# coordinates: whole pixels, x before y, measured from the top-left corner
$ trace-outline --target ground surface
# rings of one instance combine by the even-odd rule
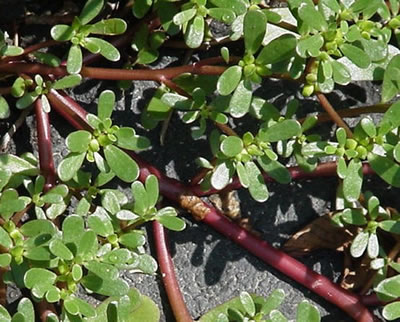
[[[295,318],[295,305],[305,297],[318,306],[323,316],[323,321],[349,321],[348,317],[336,308],[266,265],[233,243],[204,225],[186,217],[188,226],[182,233],[169,232],[171,248],[179,282],[190,312],[194,318],[198,318],[208,310],[239,294],[243,290],[268,296],[275,288],[285,289],[286,299],[280,310],[290,318]],[[157,84],[152,82],[134,82],[132,87],[124,92],[116,88],[114,83],[93,81],[89,80],[71,92],[72,96],[88,110],[94,113],[96,106],[95,99],[103,89],[112,89],[117,93],[118,102],[114,116],[116,124],[134,126],[138,132],[152,138],[152,148],[142,153],[143,157],[171,176],[186,181],[198,171],[193,160],[198,156],[209,157],[208,144],[204,138],[194,142],[190,137],[189,128],[183,125],[176,114],[172,119],[167,132],[165,147],[159,144],[160,127],[148,133],[140,125],[140,112],[150,99]],[[329,179],[295,182],[288,185],[270,184],[271,198],[264,204],[254,202],[245,191],[238,191],[242,214],[246,217],[250,217],[254,227],[261,233],[263,238],[275,246],[280,247],[287,238],[313,219],[331,210],[335,195],[336,179]],[[320,110],[317,103],[310,99],[304,100],[299,93],[297,85],[286,82],[266,80],[256,94],[266,99],[282,108],[287,100],[296,97],[301,101],[301,115]],[[367,83],[361,83],[342,88],[328,96],[335,108],[343,108],[351,106],[371,104],[379,101],[378,87]],[[131,284],[150,297],[160,306],[163,321],[173,321],[159,276],[146,276],[127,272],[123,274]],[[300,260],[310,267],[336,281],[340,279],[342,255],[326,251],[319,251]],[[19,154],[28,150],[37,153],[34,118],[29,116],[25,125],[16,133],[7,151]],[[54,154],[56,162],[67,152],[62,139],[73,129],[52,112],[51,118],[53,129]],[[366,183],[382,200],[384,205],[400,206],[395,191],[389,190],[377,178],[372,182]],[[167,50],[164,57],[152,67],[157,68],[179,64],[186,52],[178,50]],[[254,122],[249,119],[240,119],[233,125],[241,132],[254,127]],[[0,122],[0,136],[4,133],[17,116],[15,109],[10,120]],[[335,128],[330,125],[323,125],[319,127],[329,136]],[[153,253],[151,233],[149,228],[149,252]]]

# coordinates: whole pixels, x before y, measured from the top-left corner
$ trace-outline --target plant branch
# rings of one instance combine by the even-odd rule
[[[11,87],[2,87],[4,88],[0,88],[0,95],[7,95],[11,93]]]
[[[153,234],[155,241],[157,256],[163,283],[175,318],[177,322],[189,322],[193,321],[187,308],[185,303],[176,278],[173,262],[168,249],[166,232],[163,226],[158,221],[153,221],[152,225],[153,229]]]
[[[51,135],[51,131],[48,112],[43,111],[41,98],[39,98],[34,102],[35,110],[38,140],[39,160],[41,174],[45,177],[45,183],[44,190],[45,192],[49,190],[56,185],[56,177],[57,177],[54,163],[52,147]]]

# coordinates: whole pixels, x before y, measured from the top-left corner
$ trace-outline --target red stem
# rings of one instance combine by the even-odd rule
[[[44,112],[42,108],[42,102],[40,97],[34,102],[35,109],[37,130],[38,140],[39,160],[41,173],[45,178],[45,184],[44,191],[48,191],[50,189],[55,186],[56,180],[56,173],[54,163],[52,147],[51,135],[51,131],[48,113]]]
[[[274,248],[266,242],[248,232],[218,213],[215,208],[203,202],[202,206],[208,210],[203,220],[205,223],[243,247],[256,256],[279,271],[311,290],[343,310],[354,319],[363,322],[370,322],[374,321],[374,317],[362,303],[358,296],[342,288],[331,281],[327,278],[313,271],[295,259],[281,251]],[[156,175],[159,180],[161,194],[175,202],[180,203],[182,196],[186,194],[190,189],[177,180],[168,177],[156,168],[147,164],[147,163],[134,153],[130,151],[130,154],[138,163],[141,169],[139,178],[142,182],[150,174]],[[56,105],[53,107],[58,111],[60,106]],[[65,102],[73,101],[70,97]],[[83,108],[81,114],[85,114]]]
[[[164,227],[158,221],[153,221],[152,225],[153,227],[153,234],[155,241],[157,256],[163,283],[174,315],[177,322],[191,322],[193,321],[187,308],[185,303],[176,278],[173,262],[167,245],[167,238]]]
[[[131,70],[107,68],[83,67],[81,71],[82,76],[94,79],[111,80],[150,80],[162,82],[163,78],[171,79],[184,73],[215,75],[220,75],[225,71],[227,67],[219,66],[204,65],[206,60],[204,60],[193,64],[162,69],[158,70],[140,69]],[[53,75],[59,77],[68,75],[65,67],[52,67],[40,64],[36,64],[16,62],[14,63],[4,64],[0,65],[0,73],[27,74]],[[216,59],[212,59],[212,63],[215,63]],[[218,59],[223,62],[222,58]]]

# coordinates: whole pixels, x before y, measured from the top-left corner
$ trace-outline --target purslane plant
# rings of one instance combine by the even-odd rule
[[[265,182],[271,180],[286,184],[296,177],[331,174],[339,178],[341,206],[333,219],[337,225],[358,226],[350,251],[355,258],[366,255],[372,259],[371,268],[377,271],[372,287],[382,300],[397,299],[398,275],[392,276],[391,269],[397,271],[398,244],[389,251],[380,245],[380,236],[386,234],[396,241],[398,232],[398,213],[380,209],[378,198],[362,191],[363,172],[371,169],[392,187],[399,187],[400,148],[398,128],[400,124],[399,102],[392,104],[379,123],[365,117],[351,130],[322,94],[331,92],[336,84],[345,85],[356,79],[382,81],[382,101],[386,102],[399,93],[399,49],[391,44],[399,41],[399,6],[397,0],[352,1],[320,0],[316,6],[311,0],[288,0],[288,8],[275,10],[256,0],[133,1],[130,17],[122,10],[123,19],[105,14],[103,0],[88,0],[70,25],[60,23],[49,30],[50,37],[60,42],[70,42],[66,64],[42,51],[26,56],[32,51],[14,46],[0,34],[0,72],[13,79],[0,88],[0,117],[7,118],[11,112],[9,94],[17,98],[16,107],[22,109],[34,104],[38,123],[39,161],[30,154],[20,155],[4,154],[0,156],[0,211],[1,279],[30,290],[33,302],[48,303],[50,308],[39,307],[39,314],[52,321],[57,320],[53,303],[59,306],[60,320],[127,319],[143,297],[119,277],[119,270],[126,269],[153,274],[156,270],[156,262],[144,252],[145,236],[139,228],[148,221],[155,221],[172,230],[180,231],[186,227],[174,208],[161,206],[158,191],[219,231],[225,234],[271,265],[339,306],[355,319],[372,322],[373,317],[357,296],[348,292],[219,215],[217,211],[197,197],[211,191],[227,190],[235,182],[248,189],[254,200],[265,202],[269,194]],[[115,101],[115,94],[108,89],[99,95],[97,115],[89,114],[59,90],[79,85],[83,77],[119,80],[152,80],[163,83],[142,113],[143,127],[151,129],[177,111],[184,122],[197,124],[192,130],[193,140],[207,135],[210,126],[216,126],[209,136],[213,159],[200,158],[197,163],[203,168],[191,187],[169,179],[134,153],[150,146],[149,140],[136,134],[134,129],[113,124],[111,117]],[[287,103],[283,113],[254,92],[265,77],[291,79],[304,84],[302,93],[305,97],[315,93],[322,106],[337,125],[336,137],[325,140],[314,130],[319,117],[310,115],[301,123],[295,114],[300,106],[296,100]],[[189,65],[160,69],[139,68],[139,64],[151,64],[158,59],[164,46],[187,46],[193,49],[215,44],[210,28],[211,20],[218,20],[230,26],[225,48],[212,51],[216,56]],[[66,137],[68,153],[59,163],[55,173],[49,137],[39,132],[49,132],[48,115],[51,107],[78,129]],[[130,45],[135,53],[124,62],[124,69],[86,67],[82,47],[111,61],[119,61],[121,56],[117,48],[102,37],[124,34],[117,46]],[[221,321],[263,319],[263,308],[257,316],[255,303],[249,294],[241,293],[240,307],[218,317]],[[97,309],[75,295],[78,288],[112,297]],[[312,321],[320,319],[312,306],[300,303],[298,321]],[[259,126],[254,132],[242,127],[230,128],[235,120],[246,116],[254,118]],[[32,319],[31,302],[24,300],[12,319]],[[108,186],[115,177],[132,186],[129,195]],[[392,303],[383,308],[386,319],[398,318],[398,304]],[[241,40],[245,44],[234,52],[242,52],[242,56],[231,56],[231,43]],[[156,223],[154,230],[159,248],[164,248],[165,241]],[[160,252],[159,263],[171,262],[168,253]],[[272,321],[285,319],[277,310],[269,315]],[[335,163],[321,163],[320,157],[334,156]],[[177,301],[175,313],[183,312],[184,303]],[[0,306],[1,313],[7,321],[13,316]],[[298,165],[295,169],[286,166],[289,157]],[[204,191],[195,193],[198,182]],[[171,294],[179,292],[178,287],[170,288]],[[125,34],[128,26],[134,30]],[[186,314],[183,321],[192,319]]]

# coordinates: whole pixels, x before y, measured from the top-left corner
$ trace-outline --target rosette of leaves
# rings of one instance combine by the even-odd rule
[[[64,181],[70,181],[81,167],[85,158],[90,162],[95,163],[100,172],[107,173],[111,171],[124,182],[133,182],[139,176],[139,168],[136,162],[125,152],[121,149],[133,150],[136,151],[148,148],[150,144],[147,138],[137,135],[134,129],[129,127],[120,127],[112,124],[111,116],[115,102],[115,95],[112,91],[106,90],[101,93],[99,97],[97,116],[92,114],[87,114],[87,120],[93,129],[92,133],[85,130],[81,130],[70,133],[66,139],[66,144],[70,152],[60,163],[57,170],[60,179]],[[99,152],[103,151],[103,155]]]
[[[307,144],[302,148],[302,154],[307,157],[317,157],[329,155],[336,155],[338,159],[337,173],[339,178],[343,179],[343,189],[344,197],[349,201],[355,201],[359,198],[363,182],[362,161],[367,160],[374,171],[384,180],[393,186],[400,187],[400,178],[398,174],[400,170],[399,159],[400,161],[400,146],[398,137],[395,133],[400,125],[399,101],[390,107],[384,115],[377,127],[370,118],[364,118],[359,122],[355,128],[353,137],[348,138],[344,129],[337,129],[336,134],[337,142],[318,141]]]
[[[76,74],[80,72],[82,65],[82,47],[92,53],[101,55],[108,60],[117,62],[120,58],[120,52],[111,43],[101,38],[89,36],[92,34],[97,35],[105,35],[109,36],[122,34],[126,31],[127,25],[125,21],[119,18],[112,18],[99,21],[93,24],[88,24],[99,15],[103,8],[104,4],[104,0],[88,0],[82,10],[79,16],[74,18],[72,25],[63,25],[65,24],[55,25],[51,30],[51,37],[55,40],[62,42],[70,41],[72,45],[69,50],[67,61],[67,71],[71,74]]]
[[[289,320],[278,310],[278,308],[284,300],[285,295],[284,290],[278,289],[272,292],[269,296],[265,298],[254,294],[250,294],[244,291],[237,297],[232,299],[225,303],[213,309],[200,318],[199,322],[210,322],[251,321],[280,321],[285,322]],[[317,308],[306,300],[304,300],[297,305],[296,322],[320,322],[320,314]]]
[[[320,91],[326,93],[332,91],[335,83],[346,85],[351,81],[351,72],[338,58],[345,57],[357,67],[365,69],[370,67],[371,63],[380,62],[386,59],[388,55],[387,44],[391,36],[391,29],[378,22],[369,20],[377,12],[385,22],[391,18],[387,5],[379,1],[355,1],[349,4],[332,0],[320,1],[316,7],[311,0],[304,1],[292,0],[288,2],[291,12],[297,20],[299,32],[301,36],[296,45],[296,53],[303,58],[315,58],[306,74],[306,83],[303,89],[303,95],[308,96],[315,91]]]
[[[214,104],[207,105],[206,91],[197,86],[191,93],[192,97],[190,98],[174,93],[165,93],[161,98],[161,102],[164,103],[171,108],[182,111],[181,116],[182,121],[187,124],[190,124],[196,121],[199,121],[199,127],[192,128],[192,136],[195,140],[200,137],[205,133],[208,119],[221,124],[226,124],[228,121],[228,117],[222,112],[221,112],[219,107]]]
[[[149,221],[156,220],[169,230],[180,231],[184,229],[186,225],[184,221],[181,218],[177,217],[177,211],[172,207],[166,207],[159,209],[155,208],[159,198],[159,187],[157,178],[153,175],[149,175],[146,179],[144,186],[140,181],[132,182],[131,189],[134,200],[133,205],[128,204],[122,207],[115,207],[113,211],[118,219],[122,220],[126,220],[129,227],[135,227],[145,222]]]
[[[210,17],[227,24],[232,24],[238,14],[240,15],[246,12],[246,1],[240,0],[234,0],[230,1],[222,0],[192,0],[181,5],[181,10],[173,16],[173,23],[178,26],[183,32],[186,45],[191,48],[196,48],[200,46],[208,33],[208,25],[206,21],[206,18]]]
[[[267,15],[256,7],[250,9],[244,16],[243,26],[245,50],[245,55],[238,65],[232,66],[226,69],[218,79],[217,87],[217,91],[220,95],[225,96],[232,94],[229,103],[229,109],[232,116],[238,118],[244,116],[249,110],[251,104],[253,92],[252,91],[252,83],[261,83],[261,77],[269,74],[269,71],[264,62],[260,60],[261,52],[257,59],[253,56],[260,50],[266,31],[267,25]],[[222,54],[225,60],[229,61],[229,53],[226,52]]]
[[[46,94],[48,94],[51,89],[64,89],[73,87],[80,84],[81,80],[81,75],[69,75],[62,78],[54,82],[48,81],[44,81],[41,75],[35,75],[34,80],[30,79],[26,79],[19,77],[15,80],[12,86],[11,93],[14,97],[18,99],[15,106],[19,109],[24,109],[30,106],[39,98],[40,98],[43,111],[49,113],[51,109],[50,104],[47,98]]]
[[[392,213],[381,206],[378,198],[369,192],[364,193],[365,201],[365,206],[362,204],[357,206],[357,203],[350,203],[344,199],[343,186],[341,186],[339,197],[343,199],[344,205],[344,209],[337,212],[332,218],[333,222],[340,227],[347,225],[357,226],[361,228],[355,235],[350,248],[350,253],[355,259],[363,256],[366,250],[369,258],[374,259],[381,253],[378,235],[379,231],[378,228],[384,231],[396,234],[400,233],[395,224],[398,219],[398,215]],[[374,269],[377,269],[377,264],[374,264]]]
[[[269,195],[268,189],[263,178],[261,170],[264,171],[275,180],[283,184],[291,182],[291,177],[289,171],[278,160],[278,156],[273,150],[271,144],[281,141],[285,141],[300,136],[302,129],[300,123],[295,120],[282,117],[275,121],[272,117],[268,121],[264,123],[256,136],[249,132],[245,133],[241,139],[239,136],[213,135],[210,138],[212,150],[216,158],[216,163],[214,167],[206,160],[201,157],[198,161],[200,165],[211,170],[202,182],[203,189],[207,189],[211,186],[216,189],[221,190],[229,184],[236,173],[242,186],[249,189],[251,196],[257,201],[262,202],[268,199]]]
[[[35,181],[29,178],[24,180],[24,185],[31,197],[32,201],[35,206],[35,214],[38,219],[47,219],[45,218],[53,219],[62,214],[65,210],[69,201],[67,196],[69,192],[68,186],[61,184],[57,185],[46,192],[43,191],[45,184],[45,178],[41,175],[36,177]],[[46,206],[45,210],[42,209]]]

